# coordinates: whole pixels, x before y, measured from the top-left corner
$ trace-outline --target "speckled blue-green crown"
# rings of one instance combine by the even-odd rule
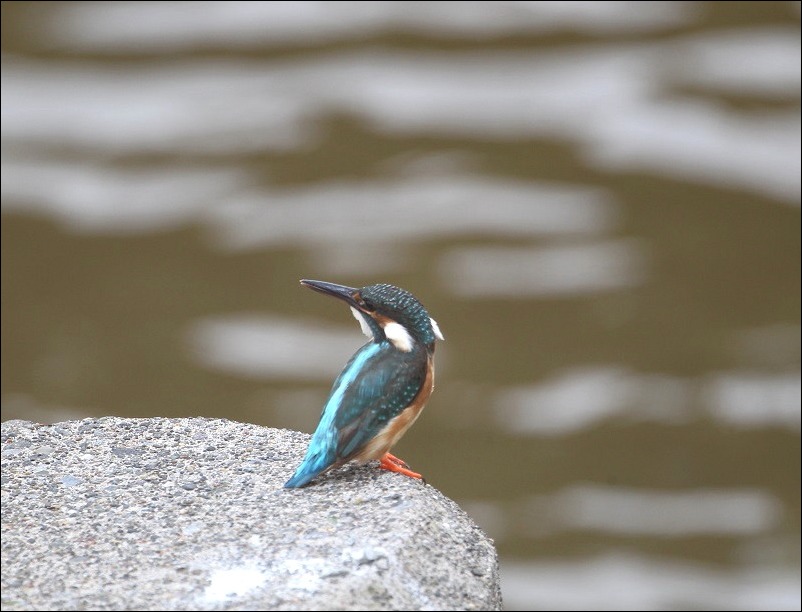
[[[405,290],[390,284],[376,284],[361,288],[360,293],[364,300],[407,328],[410,333],[425,344],[430,344],[434,342],[436,337],[432,325],[429,314],[425,308],[415,296]]]

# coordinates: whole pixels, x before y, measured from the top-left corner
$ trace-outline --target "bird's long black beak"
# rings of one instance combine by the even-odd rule
[[[355,296],[358,295],[358,289],[351,287],[336,284],[322,281],[304,279],[299,282],[302,285],[324,294],[332,296],[343,300],[351,306],[357,307]]]

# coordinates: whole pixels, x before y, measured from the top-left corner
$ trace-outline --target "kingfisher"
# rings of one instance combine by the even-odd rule
[[[301,285],[341,300],[349,305],[363,332],[370,340],[353,355],[335,381],[303,460],[293,476],[284,484],[286,488],[303,487],[319,475],[352,460],[362,463],[378,458],[381,468],[418,479],[423,478],[389,451],[420,415],[433,389],[435,340],[444,339],[437,324],[420,302],[408,291],[389,284],[376,284],[358,288],[314,280],[300,280]]]

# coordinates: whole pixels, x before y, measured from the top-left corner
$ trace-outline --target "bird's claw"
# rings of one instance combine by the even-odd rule
[[[407,463],[387,452],[380,460],[380,468],[392,472],[396,472],[415,479],[425,482],[421,474],[415,472],[409,469],[409,467]]]

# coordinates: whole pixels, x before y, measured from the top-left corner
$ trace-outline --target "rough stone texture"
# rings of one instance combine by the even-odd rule
[[[200,419],[126,419],[109,417],[44,425],[23,421],[2,422],[2,606],[3,610],[52,609],[223,609],[234,610],[397,609],[416,610],[501,609],[497,556],[492,543],[458,506],[429,485],[367,466],[346,466],[304,489],[287,491],[281,487],[304,455],[308,435],[222,420]]]

